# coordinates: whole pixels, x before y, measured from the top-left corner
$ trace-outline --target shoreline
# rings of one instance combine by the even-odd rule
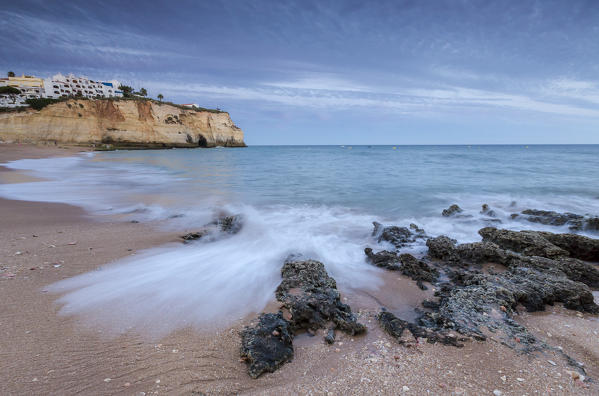
[[[363,394],[380,390],[384,394],[424,394],[427,390],[434,394],[488,394],[497,389],[508,395],[553,389],[557,393],[595,394],[599,389],[595,382],[583,388],[565,373],[571,369],[563,358],[551,352],[536,357],[520,354],[498,343],[470,341],[462,348],[424,343],[409,348],[398,344],[378,327],[370,298],[350,294],[344,295],[368,329],[367,335],[352,337],[339,333],[336,344],[324,345],[320,331],[314,338],[303,334],[296,337],[294,360],[273,373],[253,380],[248,376],[245,364],[239,361],[239,331],[249,320],[238,321],[231,328],[199,332],[191,328],[182,329],[158,340],[149,340],[130,332],[113,338],[87,326],[77,318],[58,315],[57,295],[44,293],[43,288],[50,283],[92,270],[141,250],[177,241],[180,233],[160,231],[150,224],[113,221],[97,221],[81,208],[64,204],[0,200],[0,218],[4,219],[0,233],[0,299],[5,302],[0,309],[2,365],[0,369],[0,394],[72,394],[77,392],[99,394],[180,393],[201,392],[209,394],[304,394],[308,393]],[[562,347],[586,364],[589,375],[595,379],[599,378],[599,348],[594,341],[599,324],[597,317],[585,314],[581,317],[557,304],[540,313],[520,313],[518,321],[524,322],[531,331],[552,345]],[[40,158],[68,153],[53,147],[12,146],[0,145],[0,163],[21,158]],[[398,275],[376,294],[377,299],[398,297],[390,294],[416,284]],[[270,304],[267,310],[277,310],[277,304]]]

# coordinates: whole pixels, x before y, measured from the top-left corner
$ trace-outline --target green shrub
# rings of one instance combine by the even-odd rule
[[[59,102],[64,100],[59,99],[47,98],[36,98],[32,99],[27,99],[25,102],[32,108],[38,111],[51,104]]]
[[[3,86],[1,87],[0,88],[0,94],[17,95],[21,93],[22,92],[18,89],[14,87],[8,86]]]

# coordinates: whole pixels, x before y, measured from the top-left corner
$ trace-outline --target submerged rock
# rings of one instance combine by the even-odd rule
[[[568,225],[570,230],[577,231],[599,231],[599,217],[595,216],[587,216],[571,213],[559,213],[554,211],[550,211],[531,209],[527,209],[521,212],[526,220],[531,222],[554,226],[559,226]],[[514,213],[513,218],[518,217],[518,215]]]
[[[320,328],[326,328],[331,321],[335,328],[346,332],[352,335],[366,332],[366,327],[358,322],[349,305],[342,303],[334,279],[328,275],[322,263],[314,260],[287,260],[281,271],[283,280],[276,290],[276,297],[291,314],[291,320],[294,330],[304,329],[309,330],[316,330]]]
[[[571,213],[559,213],[554,211],[550,211],[531,209],[527,209],[521,212],[521,213],[528,216],[527,221],[548,225],[560,226],[570,222],[578,220],[581,220],[585,217],[583,216]]]
[[[180,237],[185,241],[188,241],[197,240],[201,238],[205,235],[206,235],[206,231],[200,231],[196,232],[191,232],[186,234]]]
[[[216,221],[216,225],[217,225],[221,232],[229,233],[230,234],[234,234],[238,233],[241,229],[243,225],[243,219],[242,215],[238,214],[239,215],[225,216],[220,218]]]
[[[242,346],[240,352],[242,359],[244,359],[248,365],[248,373],[252,378],[256,378],[265,372],[273,372],[286,362],[292,359],[294,351],[292,346],[293,336],[290,322],[284,319],[282,313],[280,312],[276,314],[270,313],[259,315],[258,322],[254,327],[246,327],[241,333]]]
[[[495,217],[497,216],[495,212],[491,209],[490,208],[488,204],[483,204],[480,213],[486,215],[490,217]]]
[[[374,227],[372,235],[376,238],[377,242],[385,241],[391,243],[397,250],[414,242],[418,239],[422,239],[426,237],[425,231],[414,224],[410,224],[409,228],[405,227],[391,226],[383,226],[381,223],[373,222]]]
[[[219,233],[234,234],[238,233],[242,229],[243,223],[243,216],[239,214],[237,215],[222,216],[205,225],[198,231],[188,233],[180,237],[186,242],[196,240],[210,236],[213,237]]]
[[[442,216],[447,217],[449,217],[462,212],[464,211],[456,204],[452,204],[452,205],[442,211]]]
[[[387,269],[392,270],[399,270],[401,266],[401,259],[396,253],[385,250],[376,253],[375,254],[371,248],[365,248],[364,252],[371,263],[378,267]]]

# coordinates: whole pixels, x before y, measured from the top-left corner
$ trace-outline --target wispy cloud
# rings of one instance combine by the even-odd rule
[[[470,110],[503,111],[510,110],[582,117],[599,117],[599,109],[589,108],[561,102],[548,101],[524,95],[456,87],[447,87],[440,89],[396,88],[394,93],[357,83],[335,79],[303,79],[287,82],[275,82],[256,87],[224,86],[197,84],[185,84],[154,82],[147,84],[154,89],[180,95],[189,95],[215,98],[247,101],[276,103],[284,105],[342,110],[350,108],[383,109],[403,114],[436,113]],[[562,96],[555,99],[564,99],[570,96]]]

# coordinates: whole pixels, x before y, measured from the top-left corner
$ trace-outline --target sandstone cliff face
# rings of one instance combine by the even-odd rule
[[[173,147],[213,147],[217,146],[244,147],[243,132],[232,121],[228,113],[216,113],[179,108],[171,105],[147,101],[129,100],[73,100],[52,104],[39,111],[31,110],[15,113],[0,113],[0,141],[18,143],[51,143],[121,147],[141,147],[150,148]]]

